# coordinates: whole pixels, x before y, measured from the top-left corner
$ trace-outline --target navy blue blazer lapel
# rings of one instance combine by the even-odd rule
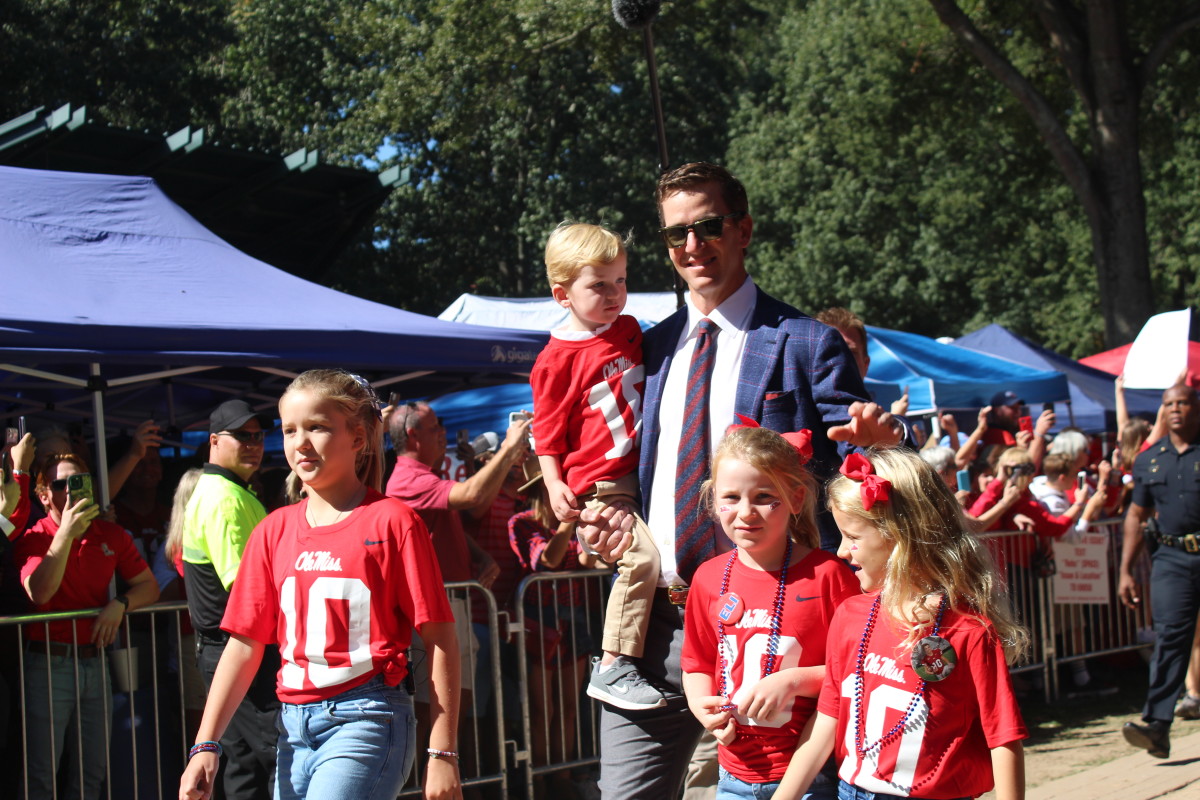
[[[776,301],[758,288],[755,306],[747,335],[735,401],[735,412],[760,421],[768,382],[774,373],[787,336],[779,328],[781,316],[775,308]]]
[[[646,382],[644,390],[639,470],[639,480],[644,505],[648,506],[650,488],[654,473],[655,457],[660,426],[658,422],[662,390],[679,340],[686,325],[687,311],[686,306],[649,330],[643,340],[643,361],[645,365]]]

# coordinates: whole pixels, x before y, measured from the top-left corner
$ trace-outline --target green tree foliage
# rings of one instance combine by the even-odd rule
[[[230,0],[149,0],[93,2],[73,2],[69,0],[6,0],[0,7],[0,109],[8,118],[40,106],[54,108],[67,103],[87,107],[113,125],[168,131],[190,124],[208,125],[217,122],[221,97],[236,88],[222,78],[219,69],[220,55],[235,36],[229,16]]]
[[[654,232],[657,149],[641,35],[613,22],[609,0],[374,0],[136,0],[70,4],[62,0],[8,0],[0,11],[0,116],[8,118],[38,105],[83,104],[111,123],[166,132],[186,124],[208,126],[211,141],[285,153],[299,146],[320,150],[326,161],[410,168],[411,184],[396,189],[370,229],[321,280],[339,289],[433,314],[461,292],[545,296],[540,250],[549,231],[563,218],[598,221],[634,234],[629,273],[634,290],[666,290],[674,278]],[[957,335],[995,320],[1057,350],[1077,355],[1098,350],[1105,341],[1091,230],[1080,203],[1025,107],[957,41],[927,0],[667,0],[653,28],[672,165],[700,158],[729,164],[748,184],[756,225],[749,268],[762,285],[807,311],[846,304],[872,323],[933,335]],[[1198,35],[1184,32],[1150,70],[1138,109],[1149,262],[1159,310],[1194,303],[1200,286],[1200,140]],[[1085,6],[1065,0],[987,0],[969,6],[970,21],[1058,114],[1064,132],[1083,159],[1093,156],[1088,110],[1033,7],[1077,21]],[[1129,52],[1157,54],[1153,42],[1189,5],[1127,0]]]
[[[962,50],[924,1],[816,0],[786,7],[771,44],[777,56],[765,62],[761,91],[742,107],[733,134],[729,161],[746,179],[757,202],[755,264],[765,284],[805,309],[847,304],[873,323],[934,335],[956,335],[996,321],[1050,347],[1080,356],[1103,347],[1104,333],[1088,220],[1028,116],[1008,91]],[[1087,125],[1069,111],[1076,102],[1068,83],[1044,49],[1045,35],[1023,2],[987,3],[992,14],[989,34],[1002,40],[1006,56],[1057,107],[1067,109],[1068,130],[1087,144]],[[1194,158],[1179,159],[1169,124],[1153,124],[1162,113],[1186,114],[1195,101],[1181,92],[1144,111],[1155,157],[1171,161],[1170,175],[1196,177]],[[1176,286],[1194,285],[1195,270],[1172,266]],[[1192,219],[1185,207],[1178,207],[1179,219]]]

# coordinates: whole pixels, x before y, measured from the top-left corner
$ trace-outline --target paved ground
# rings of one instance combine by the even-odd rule
[[[1171,756],[1167,759],[1156,759],[1141,751],[1135,751],[1130,754],[1072,775],[1045,783],[1027,792],[1026,800],[1165,800],[1197,800],[1200,796],[1200,731],[1172,738]]]

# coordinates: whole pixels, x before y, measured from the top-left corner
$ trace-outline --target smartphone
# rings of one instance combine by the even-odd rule
[[[1082,491],[1087,483],[1088,474],[1086,470],[1082,470],[1077,473],[1076,487],[1076,491]]]
[[[459,448],[470,447],[469,430],[467,429],[459,429],[457,432],[457,445]]]
[[[510,412],[509,421],[510,426],[531,418],[531,415],[523,411],[513,411],[515,412]]]
[[[1025,415],[1027,416],[1020,416],[1018,420],[1019,430],[1031,433],[1033,433],[1033,422],[1031,416]]]
[[[20,431],[16,428],[12,427],[6,427],[6,444],[11,447],[20,441],[21,437]]]
[[[391,392],[388,401],[388,405],[394,408],[400,404],[400,396],[398,392]]]
[[[970,491],[971,488],[970,473],[968,469],[957,470],[956,476],[957,482],[957,487],[959,491]]]
[[[1052,402],[1045,402],[1042,406],[1043,411],[1047,411],[1054,412],[1055,404]]]
[[[87,473],[82,473],[67,476],[67,488],[69,500],[69,505],[75,505],[81,498],[85,498],[94,502],[94,497],[92,480],[92,476]]]
[[[21,415],[23,416],[18,417],[18,426],[19,438],[23,438],[27,432],[25,416]]]

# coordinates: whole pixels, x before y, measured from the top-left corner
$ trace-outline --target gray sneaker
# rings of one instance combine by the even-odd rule
[[[592,698],[626,710],[649,710],[665,706],[667,701],[662,692],[653,686],[642,676],[633,662],[623,656],[618,656],[604,673],[599,672],[600,666],[600,658],[594,658],[586,693]]]
[[[1188,720],[1200,720],[1200,699],[1189,694],[1185,694],[1176,706],[1174,712],[1175,716],[1181,719]]]

